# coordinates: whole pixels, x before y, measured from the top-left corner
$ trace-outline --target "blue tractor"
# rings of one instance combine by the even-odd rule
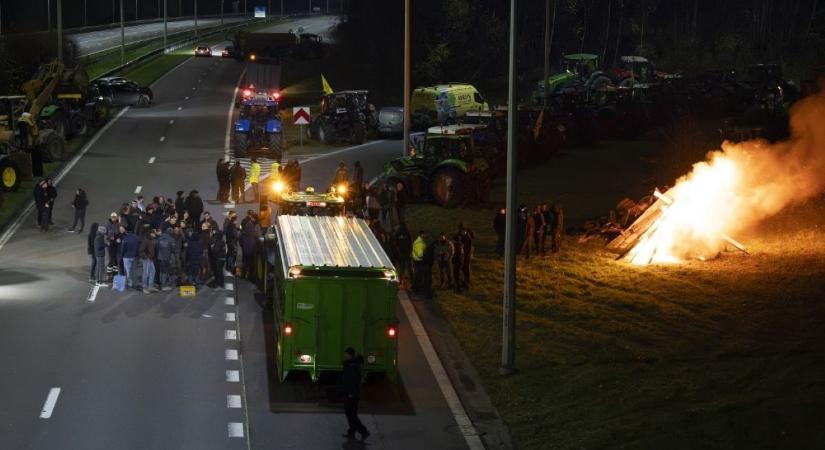
[[[239,117],[234,126],[234,152],[236,157],[246,157],[248,153],[263,153],[269,158],[281,161],[285,145],[285,141],[279,111],[278,99],[263,93],[259,93],[248,99],[244,99],[241,104]]]

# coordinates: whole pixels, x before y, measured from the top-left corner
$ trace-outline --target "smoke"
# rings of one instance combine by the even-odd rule
[[[793,204],[805,201],[825,190],[825,90],[799,102],[792,108],[790,116],[791,138],[773,144],[763,140],[755,140],[739,143],[724,142],[721,149],[709,153],[705,161],[695,164],[691,172],[679,179],[668,193],[673,202],[643,236],[629,256],[634,263],[673,262],[692,257],[711,256],[721,249],[726,235],[733,236]]]

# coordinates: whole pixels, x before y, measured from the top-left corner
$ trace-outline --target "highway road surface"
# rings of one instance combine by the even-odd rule
[[[332,448],[449,449],[467,448],[469,439],[464,435],[445,396],[443,377],[433,376],[431,348],[421,344],[417,317],[408,317],[400,305],[399,363],[401,383],[396,387],[383,382],[365,388],[362,418],[373,433],[364,446],[341,437],[347,426],[335,384],[317,385],[300,380],[282,385],[273,378],[270,314],[251,284],[230,277],[224,289],[202,288],[194,298],[180,298],[176,292],[148,294],[114,292],[106,287],[94,290],[87,281],[89,264],[85,236],[92,221],[101,221],[138,192],[148,197],[198,189],[206,200],[216,197],[215,160],[224,156],[228,114],[242,69],[240,62],[218,58],[190,58],[153,85],[155,104],[146,109],[126,109],[97,135],[59,180],[54,232],[40,233],[29,210],[9,235],[0,236],[0,343],[0,449],[124,450],[175,449],[323,449]],[[327,180],[338,160],[366,162],[366,177],[374,176],[386,161],[401,153],[400,141],[381,141],[305,161],[302,172],[307,180]],[[84,234],[66,233],[72,214],[69,204],[75,187],[86,188],[90,201]],[[219,218],[230,208],[210,200],[205,207]],[[252,203],[228,206],[241,210],[254,207]]]
[[[121,32],[119,27],[100,30],[76,33],[68,35],[77,45],[81,56],[121,46]],[[126,44],[149,39],[161,37],[163,32],[163,22],[158,22],[125,26],[124,32]],[[183,20],[171,21],[167,23],[167,30],[168,34],[176,33],[195,29],[194,19]],[[202,29],[216,26],[220,24],[220,18],[198,19],[198,28]],[[229,24],[251,19],[251,17],[225,17],[224,23]]]

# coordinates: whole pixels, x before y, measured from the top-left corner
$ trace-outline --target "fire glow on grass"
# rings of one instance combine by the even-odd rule
[[[642,235],[633,248],[626,254],[625,259],[634,264],[673,263],[693,258],[704,259],[717,255],[726,242],[732,242],[731,237],[788,206],[805,200],[822,192],[825,187],[825,93],[821,92],[799,102],[791,111],[791,139],[773,144],[760,140],[737,143],[724,142],[721,150],[710,152],[706,160],[695,165],[690,173],[677,180],[673,188],[658,198],[663,202],[662,213]]]

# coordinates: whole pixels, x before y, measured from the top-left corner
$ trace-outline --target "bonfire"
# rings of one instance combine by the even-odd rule
[[[705,259],[718,255],[727,244],[746,252],[746,248],[732,237],[789,206],[808,199],[822,192],[825,187],[825,92],[800,101],[791,109],[791,137],[786,141],[771,143],[764,140],[756,140],[739,143],[724,142],[721,149],[709,153],[705,161],[695,164],[691,172],[677,180],[673,187],[664,193],[656,192],[657,201],[615,240],[608,244],[609,248],[620,251],[620,258],[633,264],[676,263],[689,259]]]

